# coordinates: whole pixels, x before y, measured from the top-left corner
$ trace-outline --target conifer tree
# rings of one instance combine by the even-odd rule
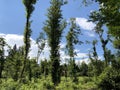
[[[45,24],[44,31],[46,32],[48,39],[48,43],[51,49],[50,50],[50,58],[52,62],[52,69],[51,73],[52,77],[52,81],[56,86],[60,81],[60,57],[59,50],[60,46],[59,46],[63,30],[65,27],[65,23],[62,19],[62,15],[61,11],[62,13],[61,7],[64,3],[64,1],[62,0],[51,0],[50,3],[51,5],[49,9],[48,10],[48,16],[47,14],[48,19]]]
[[[8,52],[8,56],[6,57],[5,68],[6,77],[10,77],[13,78],[14,81],[17,81],[18,80],[20,76],[19,77],[22,66],[24,54],[23,53],[23,49],[24,48],[20,47],[18,49],[16,44],[12,47],[14,48],[9,49]]]
[[[28,57],[28,55],[30,47],[30,41],[31,31],[32,33],[30,26],[31,28],[31,23],[30,19],[31,15],[34,10],[34,6],[33,6],[36,2],[36,0],[23,0],[23,4],[25,5],[26,11],[26,23],[24,33],[24,63],[23,68],[21,72],[21,78],[23,78],[23,74],[24,74],[26,68],[26,64]],[[29,78],[30,80],[32,79],[30,78]]]
[[[4,47],[6,43],[5,42],[4,38],[0,37],[0,78],[2,78],[2,74],[4,66],[5,61],[4,52]]]

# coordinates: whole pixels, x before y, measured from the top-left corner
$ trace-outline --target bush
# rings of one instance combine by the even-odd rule
[[[54,85],[51,81],[47,81],[47,80],[43,82],[43,87],[49,90],[54,90],[55,89]]]
[[[102,90],[120,90],[120,72],[117,70],[113,68],[109,67],[107,68],[106,68],[102,74],[100,76],[100,83],[99,81],[98,85]]]
[[[2,82],[0,85],[1,90],[18,90],[19,86],[20,88],[20,84],[18,84],[18,83],[13,81],[12,79],[7,79],[9,80],[1,80]]]

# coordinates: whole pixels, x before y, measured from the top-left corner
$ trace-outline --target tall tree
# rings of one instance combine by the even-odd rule
[[[102,47],[104,52],[104,56],[106,63],[106,67],[107,65],[109,60],[108,59],[109,56],[106,55],[108,51],[106,47],[107,44],[110,39],[109,40],[109,36],[112,35],[114,38],[113,43],[116,49],[120,50],[120,33],[119,35],[120,31],[120,22],[119,24],[120,18],[120,11],[119,13],[120,7],[120,3],[119,1],[109,0],[110,1],[102,0],[94,0],[98,2],[99,2],[100,6],[100,7],[99,11],[96,11],[92,12],[90,17],[94,23],[95,21],[97,25],[96,28],[97,33],[99,33],[100,41],[101,39]],[[107,39],[105,40],[102,36],[102,35],[104,31],[102,29],[103,26],[106,26],[108,29],[109,34],[107,35]]]
[[[75,70],[76,65],[75,62],[75,58],[74,57],[76,53],[75,54],[75,49],[74,45],[78,44],[79,43],[80,43],[78,36],[80,33],[81,35],[80,28],[76,25],[75,20],[75,18],[71,18],[70,23],[71,27],[70,25],[70,29],[66,37],[67,41],[67,43],[66,47],[68,51],[68,55],[70,56],[70,68],[71,66],[70,71],[71,75],[73,79],[73,82],[75,82],[77,78],[76,73],[76,68]]]
[[[50,58],[52,62],[52,72],[51,70],[52,76],[52,81],[56,86],[60,81],[60,57],[59,50],[60,46],[59,46],[62,33],[65,27],[65,22],[62,21],[62,14],[61,7],[64,3],[64,1],[62,0],[51,0],[50,3],[51,5],[49,9],[48,10],[48,16],[47,14],[48,19],[45,24],[44,31],[46,32],[48,39],[48,43],[51,49],[50,52]]]
[[[114,44],[116,48],[120,50],[120,33],[119,35],[120,31],[120,21],[119,23],[120,19],[120,0],[115,0],[117,1],[113,0],[108,0],[110,1],[104,0],[93,0],[98,2],[100,6],[99,11],[97,11],[97,16],[102,16],[100,19],[101,19],[102,23],[103,23],[108,27],[109,31],[109,32],[114,38]],[[99,19],[100,18],[95,18],[97,19],[95,20]]]
[[[6,43],[5,42],[4,38],[0,37],[0,78],[2,78],[2,74],[4,67],[5,60],[4,51],[4,47]]]
[[[96,14],[94,16],[94,20],[97,21],[101,20],[99,21],[108,28],[109,35],[110,33],[113,37],[114,38],[113,43],[116,49],[118,49],[120,52],[120,0],[93,0],[96,1],[99,3],[100,7],[98,11],[92,12],[92,14]],[[119,65],[120,57],[120,53],[118,53],[118,57],[116,54],[116,58],[115,60],[114,55],[109,55],[110,54],[112,53],[110,51],[106,52],[109,54],[106,56],[109,56],[109,59],[113,58],[113,60],[111,64],[113,66],[108,69],[106,67],[106,69],[103,73],[104,77],[101,79],[100,86],[103,89],[107,89],[105,90],[110,89],[118,90],[120,89],[119,85],[120,87],[119,82],[120,84],[119,80],[120,82],[119,76],[120,78],[119,69],[120,71]],[[115,83],[110,83],[113,82]],[[117,69],[114,69],[115,68]]]
[[[108,60],[109,56],[107,55],[108,51],[107,47],[106,47],[109,41],[112,41],[110,40],[110,36],[107,32],[106,38],[107,36],[106,40],[103,35],[105,35],[105,30],[103,29],[102,28],[104,24],[103,23],[101,19],[103,17],[99,15],[98,17],[95,13],[94,14],[92,13],[90,17],[91,21],[94,21],[92,22],[96,23],[96,25],[94,29],[95,29],[95,31],[98,35],[100,39],[100,41],[102,45],[103,53],[105,61],[105,66],[108,66],[109,62],[109,58]],[[98,18],[99,16],[99,18],[96,22],[95,18]]]
[[[31,27],[31,23],[30,19],[31,15],[34,10],[34,6],[33,6],[36,2],[36,0],[23,0],[23,4],[25,5],[26,11],[26,24],[24,32],[24,63],[23,68],[21,72],[21,78],[22,78],[26,68],[26,64],[28,57],[28,55],[30,47],[30,40],[31,32],[32,32],[30,28]],[[32,79],[30,78],[29,78],[30,80]]]

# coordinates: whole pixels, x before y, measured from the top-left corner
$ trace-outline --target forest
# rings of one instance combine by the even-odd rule
[[[100,9],[90,12],[89,19],[87,22],[91,22],[95,24],[93,31],[98,38],[91,40],[84,40],[79,37],[85,36],[82,33],[81,27],[76,23],[76,18],[72,17],[67,21],[63,16],[62,10],[62,6],[69,4],[69,0],[49,0],[50,5],[47,11],[47,20],[44,21],[44,25],[38,37],[35,42],[37,46],[38,50],[37,49],[36,57],[30,58],[29,54],[31,49],[31,40],[32,30],[31,28],[32,22],[31,18],[34,13],[36,3],[39,3],[39,0],[21,0],[22,5],[23,4],[25,12],[25,24],[23,37],[23,41],[24,45],[19,47],[16,44],[12,47],[8,44],[3,36],[0,36],[0,90],[120,90],[120,0],[83,0],[79,4],[83,4],[85,8],[91,4],[89,2],[98,4],[99,8]],[[84,61],[84,60],[80,63],[76,63],[76,58],[77,54],[76,47],[77,46],[81,47],[82,44],[85,49],[85,45],[91,46],[91,48],[87,53],[87,57],[88,62]],[[49,48],[49,58],[46,57],[45,59],[41,58],[42,53],[44,53],[44,49],[48,44]],[[63,63],[62,60],[60,50],[69,58],[65,58]],[[98,48],[99,48],[103,53],[100,59]],[[65,46],[61,50],[61,44],[64,40]],[[67,29],[67,31],[63,30]],[[75,2],[77,1],[73,0]],[[7,51],[6,49],[7,46]]]

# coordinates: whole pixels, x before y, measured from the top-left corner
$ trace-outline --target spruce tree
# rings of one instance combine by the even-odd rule
[[[48,39],[48,43],[51,49],[50,50],[50,58],[52,62],[52,72],[51,70],[52,82],[55,84],[53,85],[57,85],[60,81],[60,56],[59,52],[60,44],[59,46],[63,30],[65,27],[65,23],[62,19],[64,18],[62,18],[62,14],[61,11],[62,13],[61,7],[64,3],[64,1],[62,0],[51,0],[50,3],[51,5],[49,9],[48,10],[48,16],[47,14],[48,19],[45,24],[44,31],[46,32]]]
[[[36,0],[23,0],[23,4],[25,5],[26,11],[26,23],[24,33],[24,63],[23,68],[21,72],[21,78],[23,78],[23,74],[24,74],[26,68],[26,64],[28,57],[28,55],[30,47],[30,41],[31,31],[32,33],[30,26],[31,28],[31,23],[30,19],[31,15],[34,10],[34,6],[33,6],[36,2]],[[32,79],[30,78],[29,78],[30,80]],[[30,75],[29,74],[29,76],[30,76]]]

